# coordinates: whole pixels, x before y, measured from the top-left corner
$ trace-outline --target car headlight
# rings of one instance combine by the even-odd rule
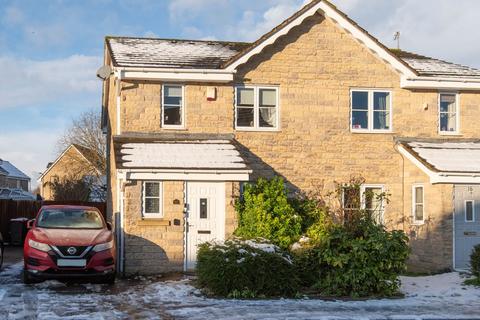
[[[109,242],[96,245],[95,246],[93,249],[93,251],[98,252],[108,250],[114,247],[114,241],[112,240]]]
[[[31,239],[29,239],[28,243],[30,247],[31,247],[40,251],[47,252],[51,250],[51,247],[47,244],[35,241]]]

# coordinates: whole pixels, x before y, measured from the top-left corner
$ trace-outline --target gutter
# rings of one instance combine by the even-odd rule
[[[230,71],[219,69],[196,69],[174,68],[155,68],[133,67],[115,67],[116,72],[123,73],[123,79],[138,80],[156,80],[180,82],[212,82],[227,83],[233,81],[234,71]]]
[[[466,90],[480,90],[480,78],[457,78],[435,77],[402,77],[400,83],[401,88],[408,89],[448,89],[459,90],[457,89]]]

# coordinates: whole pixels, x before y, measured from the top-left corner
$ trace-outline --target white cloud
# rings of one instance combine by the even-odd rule
[[[480,62],[478,58],[480,50],[480,43],[477,39],[477,32],[479,28],[478,12],[480,12],[480,0],[458,0],[454,2],[450,0],[409,0],[395,1],[373,0],[336,0],[335,3],[341,10],[345,10],[350,16],[387,46],[395,46],[392,35],[397,31],[401,31],[401,48],[406,50],[476,67],[480,67]]]
[[[74,55],[63,59],[40,61],[14,58],[14,57],[0,57],[0,70],[2,70],[2,77],[0,77],[0,108],[17,107],[32,105],[38,105],[47,103],[64,104],[69,104],[74,99],[81,101],[86,101],[96,95],[98,97],[102,86],[96,76],[96,69],[102,64],[102,58],[95,56]]]
[[[56,142],[62,131],[50,130],[33,130],[18,132],[14,131],[10,132],[2,132],[0,135],[0,158],[11,162],[26,174],[31,177],[31,184],[33,189],[37,184],[36,180],[40,173],[44,171],[48,162],[54,161]]]
[[[272,29],[299,9],[298,1],[284,1],[284,2],[273,6],[263,13],[262,17],[258,22],[255,18],[255,13],[251,11],[245,11],[242,19],[238,25],[231,30],[232,36],[236,36],[242,40],[253,41]]]

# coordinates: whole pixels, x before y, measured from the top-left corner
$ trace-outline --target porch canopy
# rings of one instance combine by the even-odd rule
[[[398,139],[398,151],[429,176],[432,183],[480,184],[480,140],[406,140]]]
[[[117,168],[126,174],[126,180],[171,180],[194,181],[248,181],[251,171],[240,154],[232,135],[226,134],[178,134],[162,133],[160,134],[126,134],[114,137],[114,145]]]

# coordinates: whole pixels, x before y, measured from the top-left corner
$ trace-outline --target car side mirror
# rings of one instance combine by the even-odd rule
[[[32,229],[34,225],[35,221],[35,219],[30,219],[32,220],[27,221],[27,229]]]
[[[107,229],[111,231],[113,228],[111,223],[109,222],[105,223],[107,224]]]

